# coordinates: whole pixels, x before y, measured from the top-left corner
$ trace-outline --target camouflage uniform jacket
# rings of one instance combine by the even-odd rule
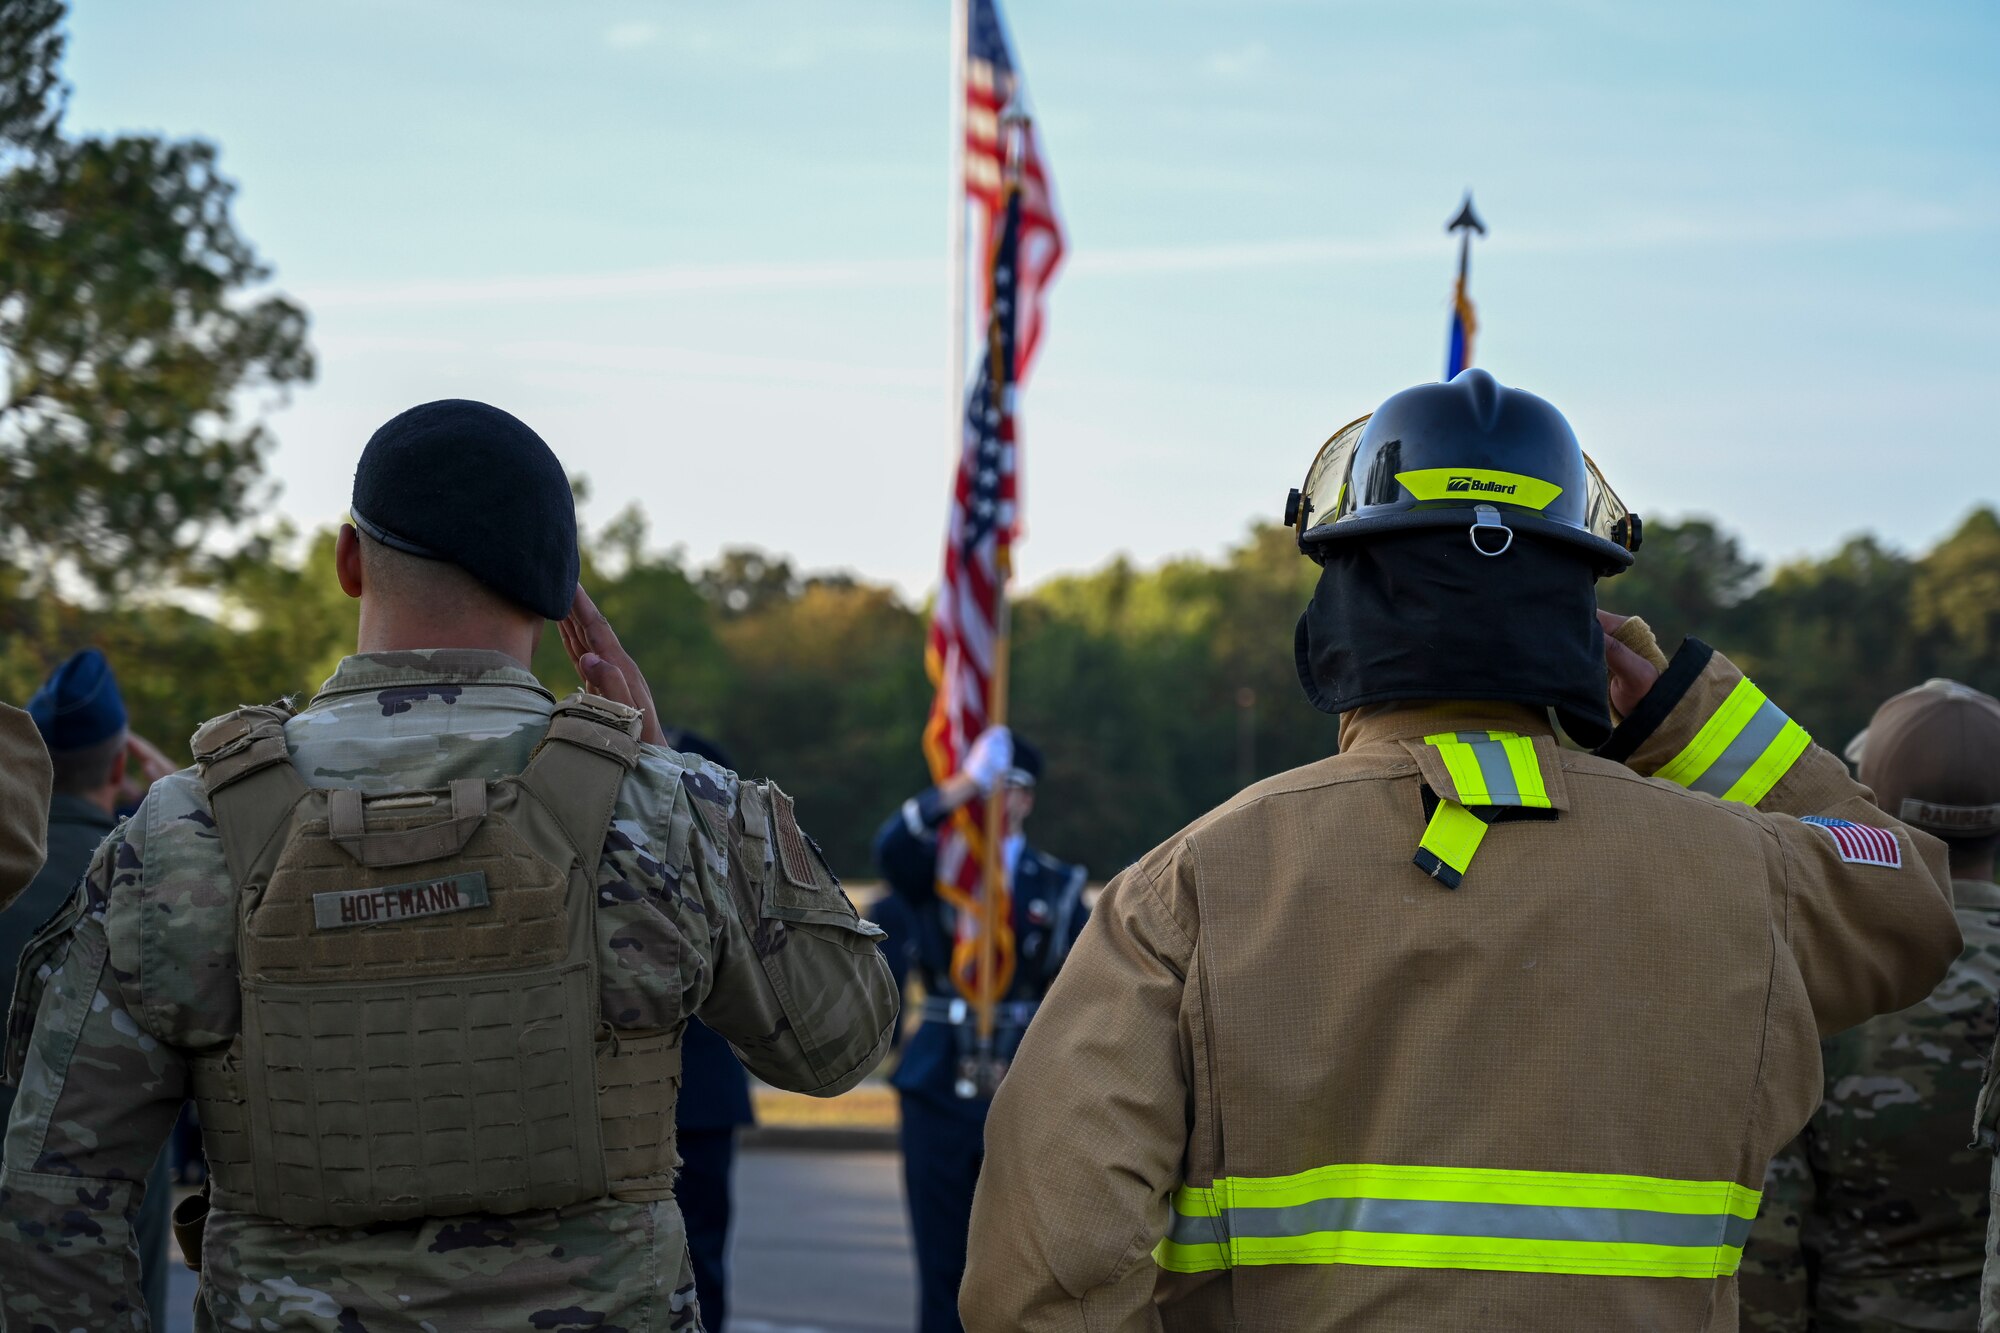
[[[188,1055],[230,1043],[240,1026],[233,893],[200,778],[192,769],[164,780],[100,849],[74,903],[30,949],[8,1036],[27,1045],[0,1178],[0,1295],[8,1328],[142,1328],[130,1228],[147,1168],[189,1089]],[[791,925],[763,911],[774,865],[766,814],[789,803],[707,761],[648,745],[621,790],[597,874],[601,1021],[613,1031],[675,1029],[697,1010],[763,1079],[790,1089],[831,1096],[856,1083],[885,1054],[898,1003],[871,925]],[[207,1222],[196,1329],[368,1330],[679,1330],[699,1328],[681,1218],[674,1201],[628,1202],[609,1197],[556,1210],[421,1220],[355,1229],[290,1227],[260,1216],[217,1209]],[[548,726],[555,700],[531,675],[495,653],[443,650],[352,656],[286,729],[294,764],[308,783],[382,793],[519,773]]]
[[[1826,1098],[1803,1132],[1770,1163],[1760,1215],[1745,1250],[1741,1282],[1742,1323],[1746,1329],[1790,1331],[1972,1329],[1976,1318],[1989,1208],[1988,1150],[1968,1146],[1966,1133],[1993,1038],[1995,998],[2000,992],[2000,885],[1955,879],[1953,900],[1965,946],[1942,983],[1918,1005],[1870,1021],[1822,1042]]]

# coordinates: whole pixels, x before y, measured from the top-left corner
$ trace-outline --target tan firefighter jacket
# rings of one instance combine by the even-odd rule
[[[1960,951],[1942,844],[1897,822],[1728,661],[1692,640],[1668,667],[1639,621],[1620,634],[1667,669],[1599,756],[1559,749],[1541,713],[1506,704],[1391,706],[1346,715],[1340,755],[1258,784],[1182,831],[1115,880],[1033,1025],[993,1106],[960,1309],[973,1330],[1536,1330],[1733,1330],[1735,1273],[1770,1157],[1804,1125],[1822,1093],[1819,1037],[1925,997]]]

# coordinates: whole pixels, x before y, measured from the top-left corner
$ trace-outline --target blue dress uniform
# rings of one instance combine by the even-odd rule
[[[947,816],[935,787],[911,799],[881,827],[873,847],[878,866],[894,892],[910,907],[916,965],[927,996],[921,1025],[908,1042],[892,1080],[900,1096],[905,1185],[919,1279],[919,1333],[958,1333],[957,1293],[965,1267],[971,1205],[983,1155],[983,1131],[990,1100],[960,1097],[955,1090],[960,1057],[971,1052],[977,1035],[971,1005],[959,998],[950,973],[955,910],[935,894],[936,830]],[[1015,979],[997,1012],[996,1051],[1010,1057],[1033,1013],[1088,919],[1082,896],[1087,872],[1025,845],[1020,848],[1012,882],[1013,927],[1018,947]]]

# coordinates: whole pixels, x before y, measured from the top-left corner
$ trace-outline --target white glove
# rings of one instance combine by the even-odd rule
[[[1013,749],[1011,735],[1006,726],[989,727],[975,740],[960,770],[985,794],[990,794],[1013,765]]]

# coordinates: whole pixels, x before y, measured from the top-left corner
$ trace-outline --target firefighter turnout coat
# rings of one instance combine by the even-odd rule
[[[1378,706],[1343,717],[1342,754],[1258,784],[1185,829],[1114,880],[1028,1034],[992,1109],[960,1309],[970,1330],[1720,1330],[1736,1329],[1736,1270],[1770,1157],[1805,1124],[1822,1094],[1819,1037],[1923,999],[1961,948],[1942,845],[1871,806],[1869,792],[1722,656],[1691,639],[1670,665],[1638,621],[1619,634],[1666,670],[1598,755],[1560,749],[1541,712],[1495,703]]]

